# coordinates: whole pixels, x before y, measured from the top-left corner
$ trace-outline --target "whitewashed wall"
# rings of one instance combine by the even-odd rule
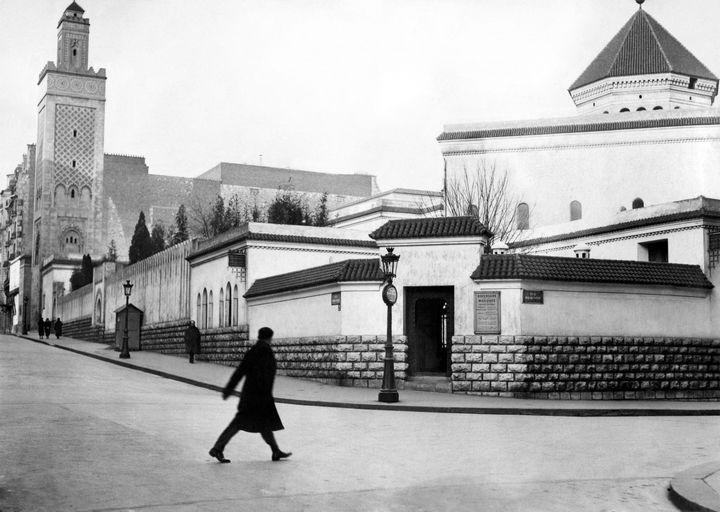
[[[394,253],[400,256],[396,277],[394,283],[398,291],[398,301],[394,307],[393,332],[407,334],[403,327],[405,305],[403,287],[454,286],[455,311],[454,328],[456,333],[471,332],[473,317],[462,304],[472,304],[472,293],[474,286],[470,276],[479,264],[485,241],[479,238],[435,238],[407,240],[379,240],[381,255],[386,252],[385,247],[394,247]]]
[[[64,324],[81,318],[85,318],[92,315],[93,301],[93,285],[89,284],[85,286],[61,297],[57,300],[55,316],[60,318]]]
[[[147,325],[180,320],[189,318],[189,298],[190,266],[186,259],[190,252],[193,241],[189,240],[165,250],[135,264],[126,267],[117,272],[106,277],[104,299],[104,322],[106,331],[115,331],[115,310],[125,305],[125,297],[122,284],[129,279],[133,285],[130,303],[144,311],[143,325]]]
[[[569,219],[569,203],[574,200],[582,202],[583,218],[600,219],[624,206],[629,209],[634,198],[641,197],[646,205],[680,200],[699,196],[720,197],[720,174],[716,171],[720,166],[720,126],[687,126],[656,129],[639,129],[515,137],[503,137],[441,142],[441,150],[446,157],[449,178],[461,174],[465,168],[473,172],[483,162],[494,162],[498,169],[509,172],[511,190],[517,193],[531,208],[530,227],[567,222]],[[618,120],[665,118],[672,116],[698,116],[698,111],[694,110],[681,114],[661,111],[623,114]],[[499,124],[498,126],[523,126],[552,125],[559,120],[548,119]],[[608,116],[585,116],[576,120],[565,118],[562,123],[608,121]],[[494,127],[489,125],[454,125],[447,129],[481,129]],[[708,109],[715,116],[715,109]]]
[[[272,328],[277,338],[344,335],[381,335],[386,333],[386,307],[382,300],[380,293],[381,287],[379,283],[366,283],[335,283],[330,285],[281,293],[263,297],[249,298],[248,303],[249,330],[252,336],[260,327],[267,326]],[[341,306],[339,310],[337,305],[331,305],[331,296],[333,292],[341,292]]]
[[[501,335],[581,336],[606,336],[713,337],[709,290],[688,289],[656,286],[608,285],[589,283],[568,283],[544,281],[481,281],[475,284],[475,291],[501,291]],[[544,304],[522,304],[522,289],[544,291]],[[473,301],[455,305],[473,310]],[[472,335],[474,330],[466,331],[457,331]]]

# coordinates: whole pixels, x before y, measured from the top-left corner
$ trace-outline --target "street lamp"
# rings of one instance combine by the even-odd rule
[[[128,345],[128,328],[129,306],[129,299],[133,285],[129,279],[123,284],[124,294],[126,298],[125,320],[124,333],[123,335],[121,352],[119,357],[125,359],[130,357]]]
[[[24,295],[23,302],[23,315],[22,334],[25,335],[28,333],[27,309],[28,307],[29,297],[25,296]]]
[[[383,301],[387,306],[387,335],[385,347],[384,370],[382,387],[378,399],[381,402],[392,403],[399,401],[399,397],[395,382],[393,349],[392,336],[392,306],[397,302],[397,290],[392,283],[392,279],[396,276],[396,272],[399,256],[393,253],[394,248],[387,248],[387,254],[381,255],[382,269],[387,283],[383,289],[382,294]]]

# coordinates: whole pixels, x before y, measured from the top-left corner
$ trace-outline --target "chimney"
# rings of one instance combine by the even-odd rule
[[[499,255],[506,254],[509,248],[508,245],[501,240],[499,240],[492,244],[491,249],[493,255]]]
[[[585,259],[590,258],[590,253],[591,249],[590,246],[585,243],[580,243],[574,247],[574,251],[577,258],[581,258]]]

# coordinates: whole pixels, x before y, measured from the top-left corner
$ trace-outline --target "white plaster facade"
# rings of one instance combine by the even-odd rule
[[[384,335],[386,331],[386,319],[387,309],[381,298],[382,283],[354,282],[342,282],[321,286],[252,298],[247,300],[249,330],[253,333],[263,326],[271,326],[278,338],[340,335],[344,336],[365,335]],[[332,305],[331,300],[333,293],[340,293],[341,305]]]
[[[190,316],[198,326],[215,327],[244,324],[248,323],[248,311],[243,295],[254,281],[261,278],[348,259],[376,256],[377,252],[366,232],[341,229],[252,223],[223,235],[225,241],[216,248],[203,253],[202,242],[190,259],[191,270],[190,293],[191,301]],[[246,255],[245,273],[233,271],[228,262],[228,251],[243,250]],[[207,297],[208,321],[203,321],[203,294]],[[221,290],[224,303],[225,317],[221,324],[220,305]],[[227,304],[227,291],[229,285],[232,299]],[[212,291],[213,307],[209,309],[209,300]],[[253,233],[264,240],[253,239]],[[325,243],[316,243],[321,238]],[[198,308],[198,297],[200,297],[200,308]],[[228,306],[231,312],[228,316]],[[333,240],[339,241],[334,245]]]
[[[713,337],[714,333],[711,312],[714,301],[709,300],[710,290],[672,287],[589,283],[577,283],[530,280],[508,280],[498,281],[485,280],[476,282],[475,291],[500,291],[501,335],[577,336],[657,336]],[[543,291],[544,304],[523,303],[523,290]]]

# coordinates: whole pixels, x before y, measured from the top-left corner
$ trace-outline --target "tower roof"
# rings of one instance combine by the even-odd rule
[[[73,11],[83,13],[85,12],[83,8],[78,5],[74,0],[65,10],[68,11]]]
[[[640,75],[673,72],[693,77],[717,80],[716,76],[673,36],[643,9],[639,9],[612,39],[574,83],[570,87],[570,91],[608,77]]]

